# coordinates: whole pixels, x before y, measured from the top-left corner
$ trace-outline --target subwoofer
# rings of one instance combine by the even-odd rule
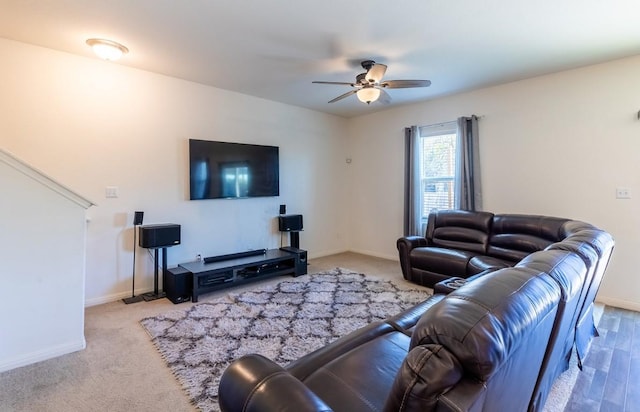
[[[192,292],[192,273],[179,266],[177,267],[168,269],[165,273],[163,287],[167,298],[175,304],[181,303],[190,300]]]
[[[305,250],[299,250],[297,254],[296,261],[295,272],[295,276],[299,276],[302,275],[307,274],[307,251]]]
[[[181,241],[180,232],[181,226],[177,224],[155,224],[153,225],[147,225],[139,226],[139,246],[143,248],[161,248],[179,245]]]
[[[298,276],[302,275],[307,274],[307,251],[294,247],[289,246],[287,247],[281,247],[280,249],[287,252],[295,255],[295,271],[294,276]]]

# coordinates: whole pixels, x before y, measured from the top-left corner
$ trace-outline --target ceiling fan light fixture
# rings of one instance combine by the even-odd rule
[[[359,89],[356,94],[358,98],[361,102],[369,104],[375,101],[379,98],[380,94],[380,90],[374,87],[364,87],[366,88]]]
[[[338,85],[351,86],[351,90],[329,101],[328,103],[334,103],[355,94],[361,102],[369,104],[374,101],[378,101],[385,105],[391,103],[391,98],[384,89],[427,87],[432,83],[428,80],[394,80],[382,81],[383,77],[387,69],[387,65],[376,63],[372,60],[366,60],[361,63],[366,72],[358,74],[355,82],[317,81],[311,82],[317,84]]]
[[[99,57],[105,60],[111,61],[115,61],[121,58],[123,54],[128,53],[128,48],[121,44],[112,40],[92,38],[85,41],[90,46],[91,46],[95,54]]]

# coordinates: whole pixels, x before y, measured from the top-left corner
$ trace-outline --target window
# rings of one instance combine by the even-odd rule
[[[442,124],[420,127],[419,151],[420,179],[420,203],[421,207],[420,215],[425,223],[430,211],[436,209],[453,209],[455,204],[455,192],[454,188],[456,164],[456,151],[457,139],[455,121]]]
[[[424,234],[426,225],[430,212],[437,209],[481,210],[481,194],[478,148],[478,119],[476,115],[469,117],[460,117],[456,121],[422,127],[412,126],[404,129],[405,147],[405,195],[404,232],[405,236]]]

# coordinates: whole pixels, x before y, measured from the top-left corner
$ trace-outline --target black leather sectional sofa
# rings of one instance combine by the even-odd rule
[[[444,210],[430,213],[425,236],[411,236],[398,239],[397,244],[402,272],[405,279],[431,288],[440,281],[453,277],[467,278],[485,271],[513,266],[531,253],[542,250],[551,244],[565,239],[575,232],[585,229],[595,229],[592,225],[583,222],[554,217],[510,214],[498,214],[457,210]]]
[[[444,219],[434,221],[431,229],[437,241],[399,240],[423,247],[447,249],[422,252],[419,258],[402,262],[405,278],[432,281],[431,273],[446,279],[453,275],[463,279],[460,287],[447,294],[437,293],[422,303],[386,321],[371,324],[283,367],[259,355],[248,355],[236,361],[225,371],[220,382],[219,399],[222,411],[540,411],[555,380],[567,367],[574,346],[582,359],[597,332],[593,322],[593,302],[614,246],[611,235],[586,223],[538,216],[506,215],[496,216],[482,212],[437,212]],[[456,225],[471,221],[473,237],[465,234],[469,227]],[[472,252],[459,246],[467,241],[474,244]],[[488,230],[483,234],[477,229],[476,218]],[[451,223],[446,230],[440,230],[442,220]],[[434,267],[416,265],[436,261]],[[456,261],[449,267],[445,262],[450,258]],[[464,252],[451,255],[450,250]]]

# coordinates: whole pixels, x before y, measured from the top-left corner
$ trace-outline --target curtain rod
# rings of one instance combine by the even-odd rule
[[[436,123],[428,125],[417,126],[420,127],[434,127],[434,128],[446,126],[446,125],[457,122],[455,121],[457,120],[452,120],[452,121]],[[482,119],[486,116],[484,115],[475,115],[473,114],[469,116],[461,116],[464,117],[473,117],[475,116],[478,120]],[[640,111],[638,114],[640,120]]]

